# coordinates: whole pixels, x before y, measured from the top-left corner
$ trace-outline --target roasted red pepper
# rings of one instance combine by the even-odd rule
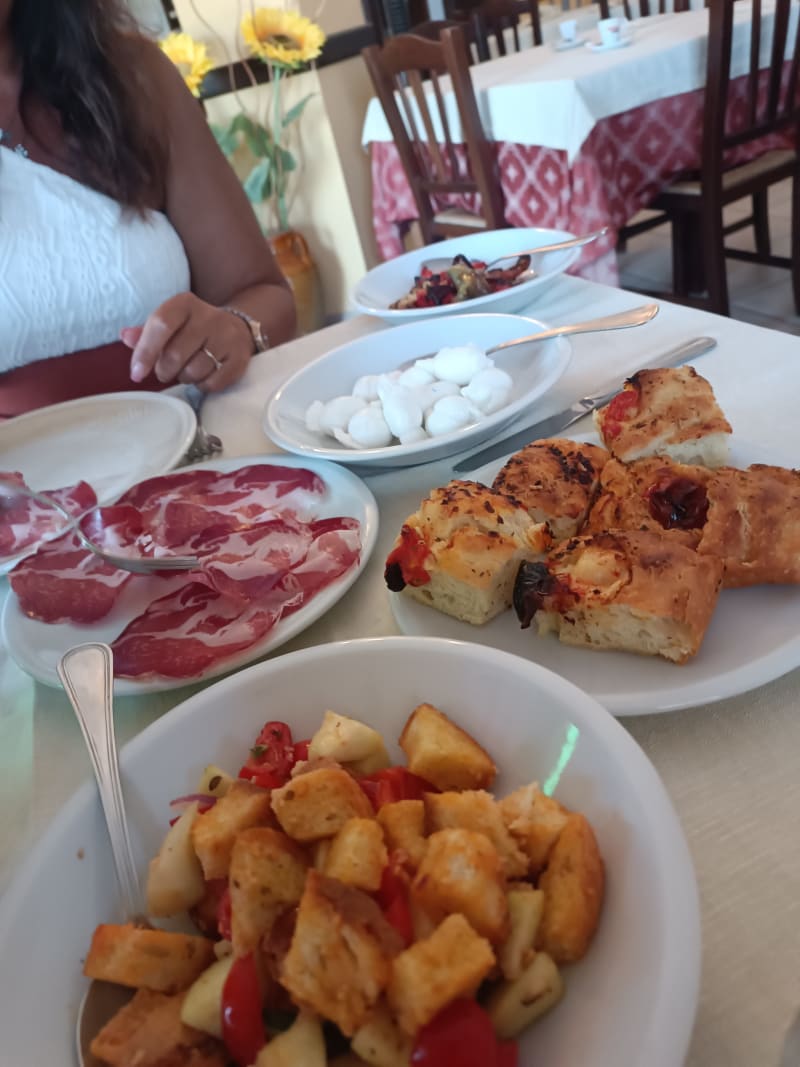
[[[406,585],[417,586],[427,584],[430,580],[430,575],[425,569],[424,563],[430,555],[430,550],[419,532],[405,523],[400,530],[400,542],[387,557],[384,576],[388,588],[394,592],[400,592]]]
[[[239,1067],[250,1067],[254,1063],[261,1048],[266,1044],[267,1036],[262,1015],[262,997],[254,957],[251,953],[235,959],[223,986],[221,1010],[222,1037],[228,1051]]]

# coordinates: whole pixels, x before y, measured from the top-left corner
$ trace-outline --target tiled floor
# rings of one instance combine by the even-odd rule
[[[800,318],[795,311],[789,270],[729,259],[727,263],[731,305],[731,314],[733,318],[800,335]],[[643,234],[631,241],[626,252],[620,256],[620,284],[626,288],[668,291],[671,285],[671,257],[670,228],[667,224]],[[772,246],[775,255],[789,255],[790,219],[791,215],[790,184],[788,180],[770,190],[770,215]],[[726,241],[734,247],[753,248],[752,228],[748,228],[729,236]],[[725,222],[733,221],[747,213],[747,201],[732,206]]]

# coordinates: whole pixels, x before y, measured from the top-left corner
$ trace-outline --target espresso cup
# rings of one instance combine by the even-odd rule
[[[603,19],[598,22],[598,29],[601,43],[605,46],[612,46],[618,44],[628,31],[628,19],[619,17],[610,17],[612,18]]]
[[[577,34],[577,19],[566,19],[559,22],[558,26],[561,40],[565,43],[572,43],[576,40]]]

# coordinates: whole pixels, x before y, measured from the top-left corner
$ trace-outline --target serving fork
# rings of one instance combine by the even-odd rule
[[[95,505],[76,516],[71,515],[58,501],[44,493],[37,492],[17,483],[0,480],[0,507],[3,497],[23,496],[55,509],[66,519],[67,523],[59,533],[59,537],[68,532],[74,532],[85,548],[111,566],[136,574],[151,574],[157,572],[191,570],[198,566],[198,558],[194,556],[165,555],[156,557],[134,556],[123,556],[109,552],[93,541],[81,530],[80,522],[100,505]]]

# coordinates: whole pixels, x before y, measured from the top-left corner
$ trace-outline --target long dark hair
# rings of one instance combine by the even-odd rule
[[[20,109],[24,117],[30,104],[51,108],[59,117],[72,162],[82,180],[129,207],[139,209],[161,203],[165,183],[166,147],[156,121],[147,122],[152,87],[141,77],[143,51],[148,45],[137,35],[132,19],[120,0],[15,0],[10,17],[10,34],[21,69]]]

